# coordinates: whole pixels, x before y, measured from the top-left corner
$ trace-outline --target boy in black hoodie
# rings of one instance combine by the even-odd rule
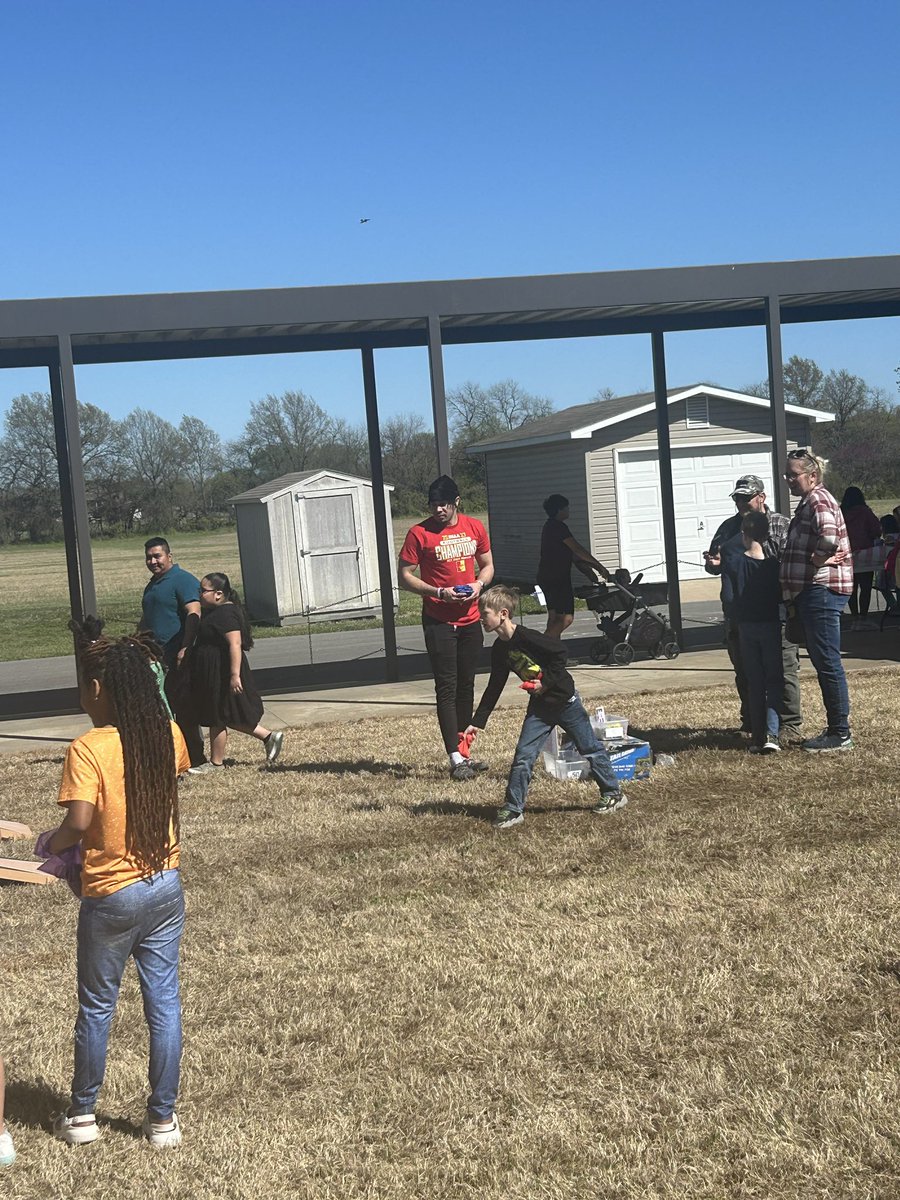
[[[599,814],[611,813],[627,805],[627,797],[622,793],[605,749],[594,733],[571,676],[565,669],[567,654],[560,641],[515,624],[511,618],[518,600],[518,593],[501,585],[494,585],[479,598],[482,628],[498,635],[492,649],[490,678],[479,705],[466,732],[474,735],[483,729],[500,696],[511,671],[518,675],[531,696],[509,775],[504,802],[493,823],[496,829],[508,828],[523,821],[525,800],[537,757],[554,725],[561,726],[588,762],[591,775],[598,785],[601,795],[592,812]]]

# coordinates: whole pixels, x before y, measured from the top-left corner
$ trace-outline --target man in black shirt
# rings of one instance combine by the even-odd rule
[[[510,619],[518,601],[517,592],[496,584],[485,592],[478,601],[484,631],[497,633],[491,656],[491,672],[487,686],[466,733],[476,734],[483,729],[501,694],[510,672],[517,674],[531,696],[509,775],[504,801],[494,822],[496,828],[508,828],[523,821],[525,800],[537,757],[554,726],[561,726],[588,762],[590,773],[602,793],[592,811],[597,814],[612,813],[627,804],[604,747],[594,733],[588,716],[576,693],[574,681],[566,669],[567,655],[561,641],[517,625]]]
[[[747,679],[742,657],[739,635],[733,609],[734,601],[731,581],[721,570],[721,556],[735,550],[742,553],[741,522],[749,512],[765,512],[769,521],[769,535],[763,546],[765,556],[781,561],[790,521],[781,514],[767,508],[763,480],[755,475],[745,475],[737,480],[732,497],[738,511],[719,526],[704,557],[706,573],[722,576],[721,600],[725,622],[726,646],[735,674],[735,683],[740,699],[740,723],[742,732],[751,732]],[[784,689],[780,711],[782,740],[789,742],[802,740],[799,677],[799,655],[797,646],[782,636],[782,649]]]

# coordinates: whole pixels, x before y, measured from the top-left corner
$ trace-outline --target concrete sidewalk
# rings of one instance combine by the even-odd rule
[[[275,728],[304,728],[324,723],[354,722],[364,718],[427,714],[434,711],[433,681],[429,676],[392,683],[361,683],[300,692],[294,690],[266,693],[264,722]],[[640,659],[628,667],[574,665],[570,668],[581,694],[592,699],[650,691],[678,691],[732,683],[734,674],[724,648],[688,651],[672,662]],[[0,754],[39,750],[59,751],[90,726],[84,715],[13,719],[0,721]],[[896,626],[879,632],[847,634],[844,639],[844,664],[847,671],[891,668],[900,661],[900,632]],[[504,707],[526,707],[529,697],[510,682],[501,701]],[[801,654],[801,674],[805,677],[815,675],[806,656]],[[476,681],[476,700],[487,680],[487,671],[482,669]],[[809,721],[811,733],[818,729],[818,715]],[[279,639],[268,642],[273,647],[294,639]],[[572,639],[573,649],[582,640]]]

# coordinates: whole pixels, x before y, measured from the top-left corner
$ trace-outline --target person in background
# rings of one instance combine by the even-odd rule
[[[430,484],[427,502],[432,515],[409,529],[399,556],[399,586],[423,598],[422,620],[426,645],[435,681],[438,720],[450,766],[450,778],[457,782],[471,781],[486,765],[471,758],[465,732],[473,716],[475,671],[483,642],[477,598],[493,579],[494,569],[489,539],[483,523],[460,512],[460,495],[455,481],[444,474]]]
[[[267,764],[272,764],[279,757],[284,738],[283,732],[270,730],[261,724],[263,703],[253,681],[246,653],[254,645],[250,626],[239,597],[225,573],[209,573],[200,582],[202,617],[191,660],[191,684],[194,710],[202,724],[210,728],[210,760],[190,769],[191,774],[207,773],[223,768],[228,728],[256,737],[265,747]]]
[[[779,564],[777,558],[766,556],[764,548],[770,534],[769,518],[765,512],[751,510],[744,515],[741,524],[741,549],[737,548],[733,540],[728,541],[720,563],[722,571],[730,580],[733,600],[732,615],[737,625],[741,646],[741,655],[748,686],[748,707],[751,723],[751,753],[773,754],[780,751],[780,708],[784,687],[782,652],[782,630],[784,615],[779,579]]]
[[[75,1066],[69,1111],[54,1118],[53,1135],[72,1146],[94,1142],[101,1134],[94,1112],[105,1073],[109,1035],[125,965],[134,957],[149,1034],[149,1098],[142,1132],[154,1147],[176,1147],[182,1140],[175,1108],[181,1071],[182,1029],[178,973],[180,945],[184,924],[184,901],[181,885],[177,776],[190,765],[180,728],[168,719],[141,635],[116,639],[102,636],[102,622],[89,616],[82,624],[70,623],[76,638],[81,704],[94,727],[69,745],[66,755],[57,803],[66,811],[60,827],[41,834],[34,850],[39,857],[48,858],[80,844],[83,858],[77,937],[78,1014],[75,1026]]]
[[[539,566],[537,572],[537,583],[544,594],[548,611],[546,636],[560,638],[574,620],[574,594],[571,577],[573,561],[587,564],[607,580],[610,576],[608,570],[575,539],[566,523],[569,518],[569,500],[559,494],[551,494],[542,504],[548,519],[542,528]]]
[[[192,711],[188,656],[199,629],[200,611],[199,580],[175,563],[167,539],[154,536],[145,542],[145,560],[152,577],[143,591],[140,629],[151,631],[162,652],[162,661],[166,671],[165,692],[188,748],[192,766],[198,766],[206,761],[202,736],[196,714]]]
[[[857,487],[852,486],[845,489],[841,502],[841,509],[847,530],[851,551],[854,556],[860,552],[871,548],[882,533],[880,520],[866,503],[862,491]],[[854,568],[853,579],[853,588],[848,601],[850,612],[854,618],[851,631],[874,630],[878,626],[868,618],[874,574],[871,570],[857,572]]]
[[[748,701],[748,686],[742,658],[740,637],[733,613],[732,581],[721,571],[722,553],[729,548],[739,553],[743,552],[741,525],[744,517],[751,511],[763,512],[769,519],[769,533],[763,547],[765,555],[780,561],[789,527],[788,518],[767,507],[763,479],[754,475],[744,475],[737,480],[732,496],[737,512],[716,529],[708,551],[704,553],[705,569],[710,575],[722,575],[720,596],[725,624],[726,646],[735,674],[735,683],[740,701],[740,732],[751,733],[751,722]],[[784,693],[780,710],[782,743],[802,741],[802,718],[799,679],[799,654],[797,646],[782,632],[782,660],[784,683]]]
[[[825,753],[851,750],[853,746],[849,723],[850,700],[840,649],[840,615],[852,590],[852,560],[845,522],[838,502],[824,487],[824,465],[808,449],[789,451],[784,477],[792,494],[800,499],[789,528],[781,563],[780,578],[784,599],[795,608],[805,631],[808,654],[817,674],[827,718],[827,728],[819,735],[803,742],[802,748],[808,752]]]
[[[891,545],[895,543],[900,533],[900,525],[892,513],[883,515],[880,519],[881,538],[886,545]]]

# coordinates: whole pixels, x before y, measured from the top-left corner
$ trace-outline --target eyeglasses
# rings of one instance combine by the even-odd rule
[[[208,593],[215,593],[220,589],[212,588],[204,588],[202,587],[199,589],[201,594]]]
[[[800,459],[809,457],[809,452],[808,448],[797,448],[789,451],[786,455],[788,460]]]

